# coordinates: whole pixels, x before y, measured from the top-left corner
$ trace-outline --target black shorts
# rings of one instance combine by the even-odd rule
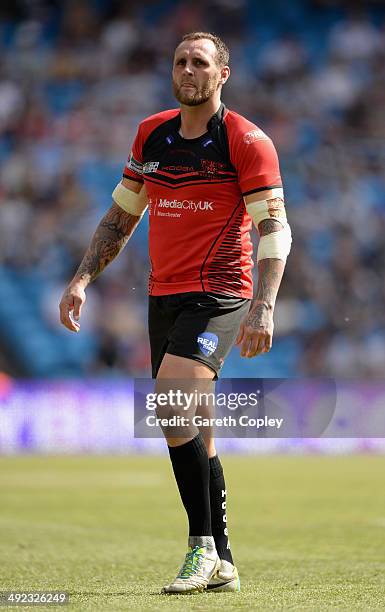
[[[240,324],[249,309],[251,300],[212,293],[194,292],[183,293],[163,296],[149,296],[149,333],[151,349],[152,375],[155,379],[165,353],[188,358],[203,363],[212,369],[216,378],[238,334]]]

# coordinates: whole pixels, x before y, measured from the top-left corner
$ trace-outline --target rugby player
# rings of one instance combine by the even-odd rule
[[[272,345],[274,305],[292,240],[286,216],[278,159],[272,141],[261,129],[237,113],[227,109],[221,101],[221,89],[230,76],[228,48],[218,37],[210,33],[195,32],[185,36],[175,50],[172,73],[173,91],[180,107],[150,116],[140,123],[122,179],[114,189],[112,205],[99,224],[77,272],[64,293],[60,305],[61,322],[71,331],[78,332],[80,315],[86,298],[85,289],[123,249],[147,209],[149,214],[149,247],[151,266],[149,285],[149,329],[153,377],[159,379],[216,380],[226,356],[236,340],[242,357],[251,358],[270,351]],[[226,522],[226,489],[222,466],[212,436],[199,433],[190,438],[168,437],[167,442],[173,470],[189,523],[188,553],[177,577],[162,590],[166,593],[190,593],[210,589],[214,591],[239,591],[239,579],[229,544]],[[251,222],[257,227],[260,237],[257,254],[258,284],[253,300]]]

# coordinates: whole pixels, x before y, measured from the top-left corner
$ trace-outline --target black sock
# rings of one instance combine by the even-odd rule
[[[227,532],[226,499],[226,489],[222,466],[218,456],[216,455],[209,459],[210,471],[210,501],[211,513],[212,533],[214,538],[217,551],[220,558],[233,564],[233,560],[230,548]]]
[[[175,447],[168,447],[171,461],[182,501],[187,513],[189,522],[189,536],[212,536],[211,526],[210,503],[209,482],[210,472],[208,454],[201,434],[198,434],[194,439],[182,445]]]

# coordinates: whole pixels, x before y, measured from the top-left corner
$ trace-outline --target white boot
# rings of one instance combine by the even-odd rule
[[[212,576],[206,589],[211,592],[233,592],[240,591],[240,582],[238,572],[236,567],[229,562],[221,559],[218,572]]]
[[[163,588],[162,592],[170,594],[183,594],[201,592],[206,589],[210,580],[216,573],[220,565],[220,561],[215,546],[214,538],[211,536],[190,536],[188,542],[189,549],[186,555],[185,560],[177,576],[173,582]]]

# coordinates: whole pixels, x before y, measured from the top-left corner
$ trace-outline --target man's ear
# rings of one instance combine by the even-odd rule
[[[230,70],[229,66],[223,66],[221,70],[221,83],[224,84],[226,83],[230,75]]]

